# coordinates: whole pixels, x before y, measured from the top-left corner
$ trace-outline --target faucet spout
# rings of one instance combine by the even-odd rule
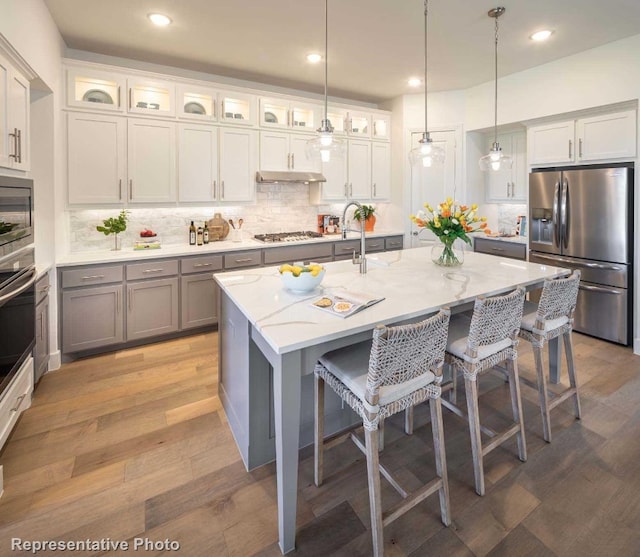
[[[357,259],[355,256],[355,249],[354,251],[352,260],[353,264],[359,264],[359,270],[361,274],[365,274],[367,271],[367,265],[365,249],[365,231],[364,222],[361,222],[360,231],[361,240],[360,251],[360,255]],[[362,210],[361,204],[356,201],[349,201],[343,210],[342,221],[343,225],[342,230],[342,236],[343,240],[347,238],[347,232],[358,232],[354,229],[350,229],[346,223],[346,214],[349,207],[353,205]]]

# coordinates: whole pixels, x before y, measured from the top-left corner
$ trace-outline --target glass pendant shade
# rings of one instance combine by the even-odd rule
[[[430,167],[435,164],[443,164],[445,157],[445,152],[441,147],[433,143],[428,133],[425,132],[417,147],[411,150],[409,154],[410,163],[412,166],[425,167]]]
[[[479,159],[479,166],[482,171],[498,171],[502,169],[511,169],[513,164],[513,160],[511,156],[504,154],[501,149],[499,143],[495,142],[487,155],[485,155]]]
[[[419,145],[411,150],[409,154],[409,158],[411,166],[427,168],[437,164],[443,164],[445,157],[445,151],[441,147],[434,144],[430,137],[428,129],[428,113],[427,90],[427,62],[428,58],[427,54],[428,20],[428,0],[424,0],[424,85],[425,89],[424,94],[424,103],[425,125],[422,137],[419,141]]]
[[[328,163],[334,158],[344,156],[345,143],[334,136],[334,129],[328,118],[328,97],[327,93],[328,83],[328,0],[325,0],[325,54],[324,58],[325,64],[324,97],[324,118],[321,123],[321,125],[317,130],[317,135],[306,143],[306,155],[308,159],[315,160],[319,157],[322,163]]]

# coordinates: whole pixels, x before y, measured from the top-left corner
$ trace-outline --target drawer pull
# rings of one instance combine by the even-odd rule
[[[26,396],[27,396],[27,393],[26,393],[24,394],[23,394],[16,399],[16,405],[12,408],[11,408],[10,412],[17,412]]]
[[[371,244],[367,247],[372,248],[382,247],[381,246],[381,244]]]
[[[346,251],[350,252],[354,251],[354,249],[349,247],[341,247],[342,251]]]
[[[213,265],[210,263],[197,263],[199,264],[194,264],[193,267],[196,268],[203,267],[207,267]]]
[[[254,261],[250,258],[245,258],[243,259],[236,259],[235,262],[238,263],[250,262]]]
[[[81,280],[93,280],[105,278],[105,275],[87,275],[89,276],[85,276],[81,277]]]
[[[493,247],[489,248],[493,251],[497,251],[501,252],[506,251],[502,248]]]
[[[42,293],[47,293],[50,289],[51,288],[50,285],[47,285],[39,289],[39,292]]]
[[[162,272],[165,270],[162,268],[157,268],[153,269],[146,269],[141,272],[145,273],[153,273]]]
[[[392,246],[397,246],[401,245],[401,242],[397,241],[399,242],[389,242],[389,245]]]

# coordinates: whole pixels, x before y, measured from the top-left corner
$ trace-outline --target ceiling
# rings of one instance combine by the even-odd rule
[[[324,52],[324,1],[315,0],[110,0],[103,2],[80,0],[44,0],[68,47],[108,55],[133,59],[317,93],[323,93],[324,64],[309,65],[304,56],[311,51]],[[429,0],[429,92],[462,89],[494,79],[494,22],[486,12],[497,5],[506,6],[506,13],[500,18],[499,75],[507,75],[635,34],[640,33],[640,1],[634,0],[502,0],[498,5],[492,0]],[[375,103],[417,90],[407,86],[407,78],[424,74],[423,0],[329,0],[328,90],[330,96]],[[173,23],[164,29],[151,25],[146,16],[152,12],[161,12],[172,18]],[[527,37],[540,28],[552,28],[556,31],[547,43],[535,43]]]

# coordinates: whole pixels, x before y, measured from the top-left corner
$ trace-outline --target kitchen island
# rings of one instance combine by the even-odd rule
[[[280,549],[284,554],[294,549],[297,497],[298,449],[310,442],[309,427],[313,409],[311,382],[314,364],[323,353],[370,338],[374,327],[379,323],[394,324],[422,318],[448,305],[454,312],[469,308],[477,296],[503,293],[520,286],[531,289],[541,286],[544,279],[567,275],[569,270],[474,253],[467,254],[464,266],[455,269],[438,267],[430,261],[430,248],[418,248],[369,256],[369,272],[362,276],[350,261],[327,263],[324,283],[313,292],[305,294],[292,293],[283,289],[277,267],[268,267],[213,275],[221,288],[219,330],[219,392],[236,442],[248,469],[276,459]],[[331,293],[341,288],[385,298],[382,302],[344,319],[311,306],[311,301],[324,293]],[[328,436],[353,422],[353,416],[343,411],[338,403],[327,400],[326,432]]]

